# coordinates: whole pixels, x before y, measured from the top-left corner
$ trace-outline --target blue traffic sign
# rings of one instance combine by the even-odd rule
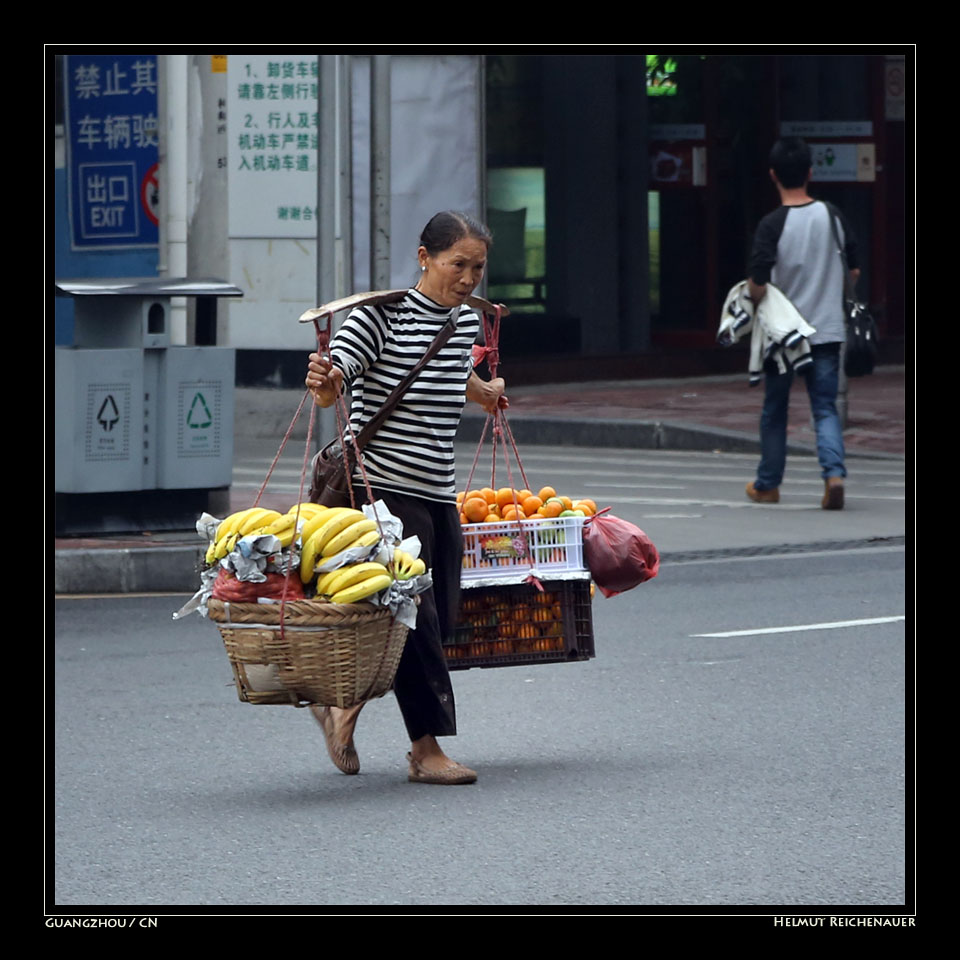
[[[72,249],[155,247],[158,243],[158,199],[157,176],[158,148],[158,88],[156,55],[84,54],[64,56],[65,108],[68,178]]]

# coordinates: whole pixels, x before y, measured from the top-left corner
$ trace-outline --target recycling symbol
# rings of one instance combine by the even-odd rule
[[[212,423],[213,418],[206,401],[202,393],[198,391],[195,395],[191,404],[187,417],[187,425],[192,429],[201,429],[209,427]]]
[[[110,432],[115,424],[119,421],[120,415],[115,401],[112,395],[108,394],[105,398],[97,414],[97,421],[106,432]]]

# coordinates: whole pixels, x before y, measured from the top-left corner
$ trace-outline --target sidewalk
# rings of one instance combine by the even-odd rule
[[[745,374],[703,378],[574,384],[508,389],[510,400],[509,420],[518,442],[569,443],[585,446],[625,446],[739,452],[758,452],[759,419],[763,398],[763,386],[750,387]],[[905,371],[903,367],[881,367],[871,376],[848,381],[848,415],[844,438],[848,456],[905,457]],[[815,438],[806,391],[799,382],[792,388],[788,432],[791,453],[815,453]],[[471,440],[466,431],[478,432],[483,418],[467,413],[460,437]]]
[[[510,389],[509,423],[518,445],[538,443],[574,446],[756,453],[763,387],[750,388],[745,375],[688,379],[581,383]],[[111,536],[57,539],[55,547],[55,592],[119,593],[143,591],[193,592],[198,581],[195,572],[201,552],[195,530],[132,537]],[[887,367],[849,383],[847,428],[844,433],[848,457],[903,460],[907,455],[905,427],[906,389],[904,367]],[[237,416],[236,447],[249,446],[252,436],[243,431],[268,424],[269,437],[280,437],[301,397],[294,391],[246,391],[242,403],[264,412],[263,416]],[[815,437],[805,390],[797,383],[792,391],[788,436],[790,454],[815,455]],[[478,441],[485,417],[466,412],[459,437],[462,442]],[[249,490],[242,489],[231,495],[231,509],[249,506]],[[278,433],[273,424],[283,423]]]

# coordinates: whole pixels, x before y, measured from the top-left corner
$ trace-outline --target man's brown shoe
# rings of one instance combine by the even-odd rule
[[[746,485],[746,493],[749,498],[755,502],[762,503],[779,503],[779,491],[777,487],[769,490],[756,490],[753,480]]]
[[[842,477],[830,477],[825,482],[825,491],[822,500],[822,509],[835,510],[843,509],[844,503],[844,486]]]

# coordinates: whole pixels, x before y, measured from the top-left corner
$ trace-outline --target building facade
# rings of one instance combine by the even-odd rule
[[[496,237],[484,292],[512,308],[500,338],[505,368],[513,383],[737,372],[743,359],[714,345],[720,311],[727,289],[744,277],[755,224],[779,202],[765,163],[772,144],[780,134],[802,134],[815,149],[814,195],[842,206],[859,237],[863,272],[858,292],[877,314],[887,362],[901,362],[904,334],[914,321],[906,293],[908,149],[913,59],[910,49],[827,54],[798,52],[746,55],[715,49],[614,54],[469,54],[446,57],[397,57],[394,71],[404,88],[393,104],[393,205],[406,219],[423,217],[423,202],[440,207],[466,205],[489,222]],[[209,213],[202,246],[218,250],[219,277],[245,290],[243,303],[226,305],[216,328],[205,339],[237,348],[239,385],[295,386],[302,381],[303,331],[290,330],[290,290],[299,306],[309,306],[317,288],[317,258],[309,230],[246,227],[242,237],[211,237]],[[51,79],[60,133],[53,191],[55,271],[58,277],[148,275],[166,260],[153,249],[76,249],[72,246],[64,103],[71,78],[62,75],[64,56],[51,56]],[[241,124],[258,114],[237,98],[240,85],[227,71],[229,56],[217,58],[225,74],[197,87],[211,118],[204,134],[223,147],[204,161],[226,171],[221,192],[209,193],[216,169],[205,174],[207,210],[223,206],[244,162],[256,164],[255,138]],[[358,136],[354,119],[354,176],[369,176],[363,153],[370,141]],[[370,248],[367,214],[353,218],[354,249]],[[69,343],[69,304],[57,304],[56,342]],[[423,164],[404,163],[425,136],[435,147]],[[299,113],[315,131],[315,104],[297,103]],[[267,60],[279,68],[305,59],[285,52]],[[300,159],[306,178],[316,178],[316,160]],[[364,269],[353,263],[354,286],[364,286]],[[407,243],[409,224],[394,230]],[[362,89],[363,69],[355,75],[355,89]],[[457,109],[441,112],[454,95]],[[301,209],[287,201],[277,209]]]

